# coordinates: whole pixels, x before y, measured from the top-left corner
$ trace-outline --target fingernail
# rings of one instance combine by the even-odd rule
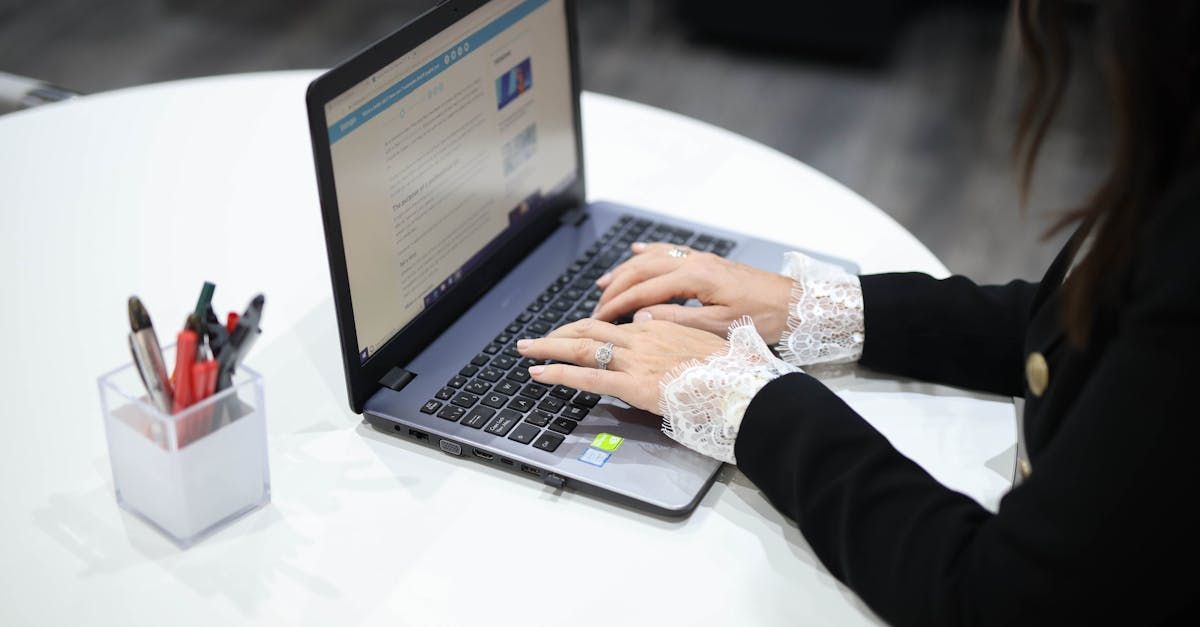
[[[640,322],[645,321],[652,320],[652,313],[644,311],[641,311],[636,313],[633,317],[633,322]]]
[[[518,350],[523,350],[528,348],[532,346],[532,340],[528,339],[522,339],[517,342],[517,346]]]
[[[545,367],[540,365],[538,366],[533,366],[528,369],[531,376],[538,376],[544,373]]]
[[[596,282],[597,285],[601,286],[605,284],[612,278],[612,272],[607,272],[597,279]]]
[[[633,252],[638,253],[642,252],[646,247],[646,243],[642,242],[636,242],[632,244],[631,249]]]

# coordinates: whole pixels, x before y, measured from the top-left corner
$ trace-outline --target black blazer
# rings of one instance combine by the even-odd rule
[[[1198,608],[1198,480],[1200,394],[1200,286],[1200,175],[1172,188],[1139,238],[1140,246],[1128,273],[1113,279],[1119,298],[1098,311],[1088,348],[1076,351],[1063,334],[1059,287],[1072,259],[1061,253],[1040,284],[1015,281],[1004,286],[978,286],[960,276],[938,281],[919,273],[862,276],[866,336],[861,364],[872,369],[978,390],[1025,397],[1024,436],[1033,472],[1005,496],[994,516],[968,497],[941,486],[819,382],[804,374],[785,375],[764,387],[748,407],[735,448],[740,468],[784,514],[796,521],[822,563],[888,622],[912,625],[1154,623],[1195,616]],[[1048,365],[1048,385],[1040,396],[1031,393],[1025,372],[1027,357],[1042,352]]]

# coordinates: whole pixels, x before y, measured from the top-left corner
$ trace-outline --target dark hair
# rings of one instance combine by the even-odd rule
[[[1046,237],[1076,224],[1092,237],[1091,245],[1065,285],[1064,320],[1073,345],[1084,346],[1091,331],[1093,312],[1101,302],[1115,297],[1112,278],[1121,276],[1136,251],[1137,237],[1171,183],[1183,172],[1200,161],[1200,2],[1194,0],[1101,0],[1097,3],[1095,29],[1097,49],[1109,92],[1115,138],[1108,175],[1086,203],[1063,214],[1046,233]],[[1070,68],[1070,48],[1067,25],[1067,0],[1020,0],[1016,9],[1022,42],[1032,68],[1032,82],[1019,122],[1015,147],[1023,200],[1027,200],[1038,151],[1063,94]]]

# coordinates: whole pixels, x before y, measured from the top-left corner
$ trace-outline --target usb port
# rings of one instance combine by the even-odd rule
[[[512,466],[514,464],[513,460],[505,458],[501,458],[501,462],[506,465]]]
[[[490,461],[494,459],[494,455],[490,453],[477,449],[473,449],[473,455],[478,458]]]
[[[414,438],[418,440],[427,441],[429,438],[428,434],[415,429],[409,429],[408,432],[409,436]]]
[[[539,469],[523,464],[519,467],[521,471],[535,476],[540,476]]]

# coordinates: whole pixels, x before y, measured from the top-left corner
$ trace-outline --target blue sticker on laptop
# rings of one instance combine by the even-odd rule
[[[612,454],[608,452],[593,448],[587,448],[578,460],[599,467],[603,467],[608,460],[610,459]]]

